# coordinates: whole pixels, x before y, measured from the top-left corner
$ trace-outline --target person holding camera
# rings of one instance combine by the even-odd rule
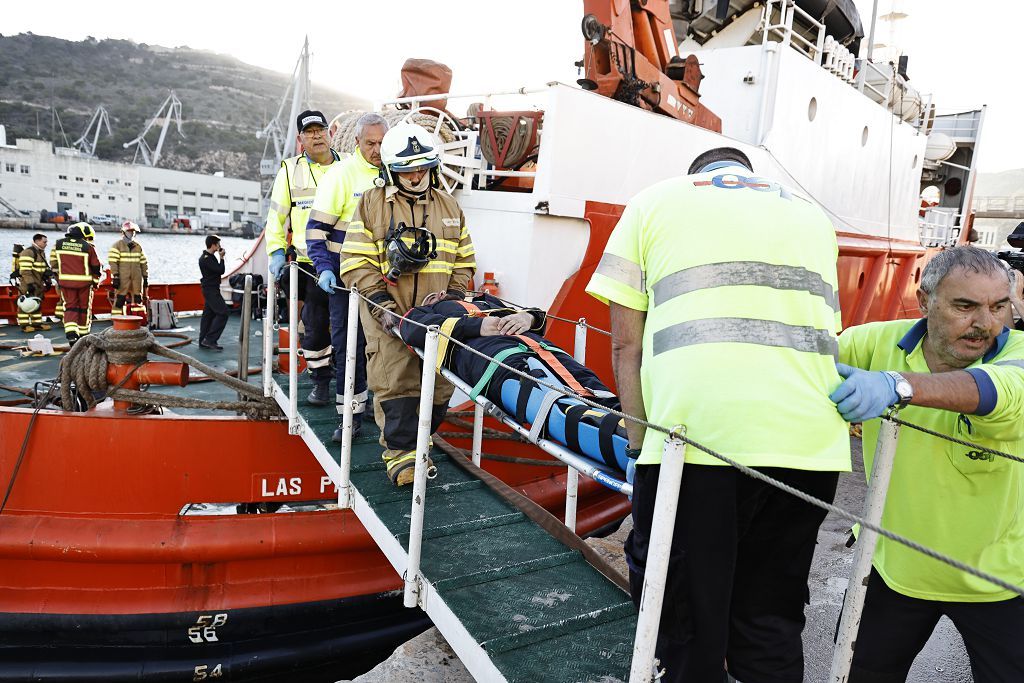
[[[206,248],[200,256],[199,263],[201,274],[200,282],[204,301],[204,308],[200,324],[198,344],[200,348],[219,351],[224,349],[217,343],[227,323],[229,311],[220,290],[220,282],[225,272],[225,252],[217,235],[208,235],[205,240]]]

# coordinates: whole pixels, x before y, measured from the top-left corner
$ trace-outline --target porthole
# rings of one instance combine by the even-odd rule
[[[807,115],[809,121],[813,121],[815,119],[817,111],[817,101],[815,97],[812,97],[809,102]]]
[[[865,147],[868,140],[869,132],[868,126],[864,126],[863,131],[862,129],[861,145]]]

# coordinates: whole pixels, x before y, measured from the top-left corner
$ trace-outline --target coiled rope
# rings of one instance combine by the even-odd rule
[[[341,155],[353,154],[356,148],[356,123],[361,116],[369,112],[355,110],[341,113],[332,120],[332,124],[337,124],[337,128],[331,142],[332,148]],[[410,122],[418,124],[433,132],[438,122],[438,116],[422,111],[412,112],[390,108],[380,112],[388,123],[389,127],[392,127],[407,117]],[[455,132],[447,125],[443,125],[437,130],[443,144],[453,142],[456,138]]]

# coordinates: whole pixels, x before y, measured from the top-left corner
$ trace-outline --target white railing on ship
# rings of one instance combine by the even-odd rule
[[[825,25],[801,8],[796,5],[793,0],[766,0],[762,19],[763,25],[762,44],[767,43],[773,34],[779,37],[784,45],[793,45],[795,40],[795,47],[805,54],[817,64],[821,65],[825,47],[826,29]],[[816,41],[812,42],[793,30],[794,17],[799,14],[817,31]],[[777,4],[780,14],[779,23],[773,25],[772,20],[774,9]]]
[[[682,424],[670,430],[641,423],[667,432],[656,494],[655,513],[634,644],[630,683],[650,683],[659,677],[655,651],[688,438]],[[865,510],[844,603],[831,668],[829,683],[847,682],[865,597],[867,582],[878,535],[901,423],[892,412],[881,424],[865,504]],[[431,415],[437,364],[439,329],[435,326],[427,326],[426,342],[421,355],[423,362],[407,567],[405,575],[404,604],[408,607],[424,606],[424,579],[420,574]],[[351,508],[353,500],[350,480],[357,314],[348,318],[339,493],[339,508]],[[298,420],[295,375],[297,364],[297,262],[290,266],[289,317],[292,327],[289,331],[289,431]],[[479,464],[484,412],[493,414],[525,436],[530,433],[479,395],[474,417],[473,458]],[[534,442],[570,466],[598,479],[603,473],[557,445],[540,438]],[[585,358],[586,320],[577,320],[575,356],[581,363]],[[930,550],[931,555],[984,578],[988,576]],[[359,311],[361,296],[354,287],[349,292],[349,311]],[[710,454],[753,475],[751,470],[702,446]],[[443,367],[441,373],[460,388],[468,386]],[[850,513],[812,498],[819,505],[851,517]],[[265,361],[272,359],[265,339]],[[785,485],[769,479],[767,483],[780,487]],[[788,492],[808,498],[792,488]],[[265,321],[265,332],[274,326]],[[916,549],[922,552],[929,550],[917,544]],[[637,419],[620,413],[624,417],[637,423]],[[620,490],[632,494],[632,486]],[[567,507],[570,483],[567,478]],[[449,337],[451,343],[464,345]],[[269,309],[267,319],[274,317]],[[1007,456],[1019,461],[1019,456]]]

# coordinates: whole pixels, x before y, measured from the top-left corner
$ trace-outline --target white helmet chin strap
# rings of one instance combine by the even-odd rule
[[[423,194],[429,187],[431,179],[431,173],[429,170],[423,174],[419,182],[414,185],[408,181],[406,173],[395,173],[396,180],[401,190],[416,194]]]

